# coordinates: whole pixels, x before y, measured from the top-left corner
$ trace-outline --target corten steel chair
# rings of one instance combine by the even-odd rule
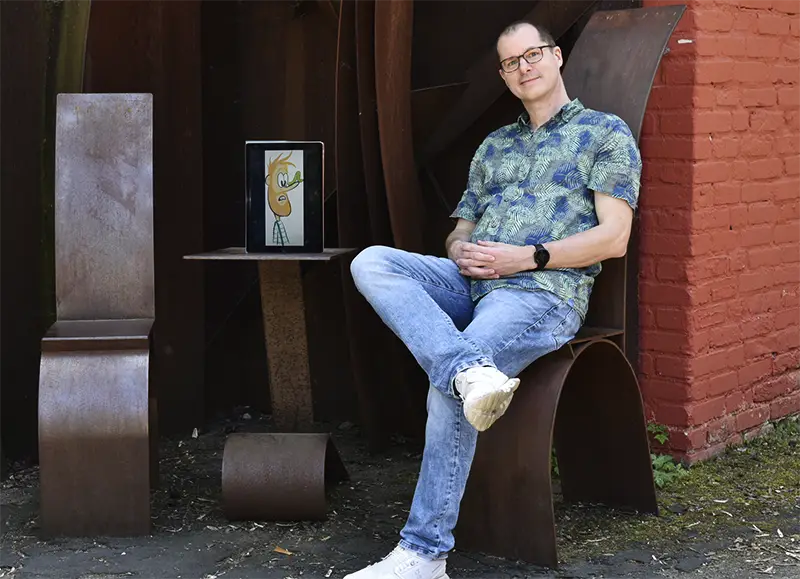
[[[480,437],[456,532],[458,546],[555,568],[558,562],[551,482],[551,449],[555,443],[564,501],[589,502],[658,514],[643,406],[635,373],[628,360],[636,357],[637,319],[636,276],[637,238],[634,232],[626,257],[606,261],[595,285],[584,327],[570,344],[530,365],[520,376],[522,382],[506,415]],[[569,96],[578,98],[588,107],[617,114],[628,124],[637,140],[653,79],[668,40],[685,6],[595,12],[584,29],[569,57],[563,76]]]
[[[48,535],[119,535],[148,534],[151,528],[150,513],[151,475],[155,480],[155,407],[149,392],[150,333],[154,318],[153,178],[153,102],[150,94],[59,94],[57,103],[55,199],[55,264],[57,320],[42,340],[39,392],[39,440],[41,487],[41,528]]]

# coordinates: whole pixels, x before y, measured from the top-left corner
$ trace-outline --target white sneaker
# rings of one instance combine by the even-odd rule
[[[411,551],[397,546],[392,552],[379,562],[354,573],[345,576],[344,579],[449,579],[445,572],[446,560],[442,559],[430,561]]]
[[[465,417],[479,432],[487,429],[505,413],[520,382],[518,378],[509,379],[506,375],[493,367],[475,367],[464,370],[455,376],[455,387],[462,397]]]

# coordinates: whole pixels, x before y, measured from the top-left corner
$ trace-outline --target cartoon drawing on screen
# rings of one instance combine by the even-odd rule
[[[270,239],[270,227],[272,243],[266,244],[278,246],[304,245],[303,216],[304,204],[302,179],[303,165],[303,150],[298,151],[281,151],[276,154],[272,151],[265,153],[266,159],[266,173],[265,181],[267,186],[266,229],[266,239]],[[290,200],[290,193],[296,202],[293,206]],[[295,176],[290,177],[293,171]]]

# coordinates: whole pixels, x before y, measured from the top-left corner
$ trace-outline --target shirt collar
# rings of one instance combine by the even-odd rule
[[[569,121],[585,108],[577,97],[566,104],[552,117],[543,126],[550,125],[561,126]],[[523,111],[518,117],[517,122],[520,130],[532,132],[530,124],[530,117],[527,111]]]

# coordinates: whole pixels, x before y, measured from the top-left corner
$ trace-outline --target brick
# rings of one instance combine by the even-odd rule
[[[770,404],[770,418],[773,420],[794,414],[795,413],[800,412],[800,392],[797,392],[773,401]]]
[[[748,208],[748,220],[749,224],[772,223],[778,218],[778,207],[772,203],[766,202],[751,203]]]
[[[663,183],[667,183],[686,186],[691,185],[692,183],[693,170],[692,169],[693,165],[689,163],[677,162],[668,163],[668,161],[660,164],[660,178]]]
[[[797,108],[800,104],[800,90],[795,86],[791,87],[781,88],[777,91],[778,102],[782,108]]]
[[[800,131],[800,112],[793,110],[786,110],[784,114],[786,128],[790,130],[794,130],[795,132]]]
[[[729,324],[724,326],[715,327],[708,331],[709,337],[708,344],[710,348],[718,348],[736,343],[741,341],[741,327],[737,324]]]
[[[789,199],[796,199],[800,198],[800,179],[793,177],[782,179],[773,182],[775,199],[779,201]]]
[[[713,197],[715,205],[740,203],[742,196],[742,186],[737,183],[725,182],[727,183],[716,183],[713,187]]]
[[[689,384],[684,381],[673,382],[664,380],[654,379],[648,379],[642,383],[642,391],[643,397],[651,401],[685,402],[692,399]]]
[[[778,212],[777,221],[778,223],[800,219],[800,204],[797,200],[791,202],[786,202],[778,203],[776,206]]]
[[[692,326],[701,329],[721,324],[727,321],[727,306],[724,304],[714,304],[712,305],[694,309],[691,316],[692,322]]]
[[[772,0],[771,7],[774,11],[778,12],[782,12],[788,14],[796,14],[800,13],[800,1],[796,0]],[[791,21],[796,22],[796,18]]]
[[[687,256],[692,255],[691,237],[686,235],[670,234],[659,234],[644,232],[641,237],[640,249],[643,254],[675,256]]]
[[[751,112],[749,116],[749,127],[755,132],[769,132],[778,130],[784,128],[784,117],[781,111],[757,109]],[[736,115],[734,115],[734,126],[736,123]]]
[[[772,276],[774,285],[791,284],[800,284],[800,265],[791,263],[785,263],[775,269]]]
[[[745,41],[747,53],[751,58],[755,57],[776,58],[781,56],[782,41],[780,38],[776,38],[761,36],[748,36]]]
[[[800,292],[794,290],[790,290],[786,289],[781,293],[780,304],[782,308],[796,308],[800,307]]]
[[[687,216],[692,229],[700,231],[724,227],[728,228],[730,224],[730,217],[729,210],[725,208],[709,208],[695,211]]]
[[[765,62],[746,61],[738,63],[735,70],[735,79],[742,82],[757,84],[768,82],[771,75],[770,68]]]
[[[732,117],[730,111],[698,111],[693,116],[694,132],[697,133],[729,132],[732,128]]]
[[[674,286],[658,283],[644,282],[640,284],[640,298],[644,303],[656,305],[690,305],[691,301],[689,292],[687,288],[683,286]]]
[[[710,378],[701,388],[708,397],[716,397],[730,392],[739,388],[739,374],[736,372],[727,372]]]
[[[771,66],[769,72],[771,82],[776,83],[780,82],[783,83],[797,83],[800,76],[800,72],[796,65],[776,64]]]
[[[800,368],[800,349],[795,349],[779,355],[773,360],[773,372],[779,374]]]
[[[685,331],[689,329],[689,319],[686,312],[682,309],[660,307],[655,310],[656,318],[656,323],[657,327],[667,330],[680,330]]]
[[[647,350],[652,350],[661,352],[677,354],[682,353],[691,353],[685,335],[673,332],[666,332],[643,329],[640,333],[640,339],[641,347]]]
[[[783,250],[778,247],[767,247],[763,248],[755,248],[747,250],[747,255],[748,269],[753,270],[761,267],[772,266],[780,264],[782,261]]]
[[[741,335],[746,340],[762,336],[770,333],[773,329],[774,324],[772,315],[768,314],[763,314],[741,323]]]
[[[744,300],[745,312],[751,315],[755,315],[776,310],[780,308],[781,304],[781,291],[769,291],[748,297]]]
[[[688,404],[688,418],[687,425],[692,426],[705,423],[712,419],[722,416],[725,410],[725,401],[723,397],[719,397],[699,402]]]
[[[797,40],[791,39],[787,39],[782,43],[780,55],[789,60],[794,60],[792,61],[800,60],[800,45]]]
[[[744,409],[744,407],[749,405],[747,401],[747,397],[744,392],[738,391],[730,394],[725,397],[725,412],[730,414]]]
[[[671,86],[682,85],[694,85],[696,74],[695,67],[692,62],[681,61],[665,60],[662,65],[665,77],[666,84]]]
[[[756,32],[758,26],[756,13],[745,11],[738,11],[734,17],[733,30],[741,32],[744,31],[749,31]],[[760,4],[763,8],[763,3]]]
[[[740,432],[761,424],[768,420],[770,415],[769,405],[764,405],[740,413],[736,415],[736,428]]]
[[[762,12],[758,14],[757,22],[758,24],[758,31],[760,34],[784,36],[790,33],[789,21],[786,17]]]
[[[739,279],[739,289],[743,294],[755,291],[761,290],[772,285],[773,281],[770,277],[761,272],[753,272],[751,273],[742,273]]]
[[[689,376],[695,377],[699,377],[725,370],[737,369],[744,363],[744,348],[741,344],[732,348],[716,351],[698,356],[692,358],[689,362]]]
[[[778,94],[775,87],[765,87],[763,88],[747,88],[742,90],[741,99],[743,106],[748,107],[763,107],[774,106],[778,101]]]
[[[753,182],[745,184],[742,188],[741,200],[746,203],[752,203],[762,201],[772,201],[775,194],[776,187],[775,182],[769,181],[771,182]]]
[[[731,273],[742,272],[746,267],[746,249],[742,247],[729,252],[729,270]]]
[[[733,179],[741,181],[745,181],[750,179],[749,169],[749,165],[748,161],[744,160],[738,160],[731,162]]]
[[[800,247],[797,246],[797,244],[786,244],[786,245],[777,246],[780,251],[781,261],[784,263],[791,263],[800,261]]]
[[[710,278],[724,276],[728,274],[730,270],[729,266],[731,257],[727,256],[711,256],[713,257],[698,258],[686,264],[682,262],[681,269],[684,279],[692,283],[704,280]]]
[[[687,451],[691,449],[696,449],[704,446],[706,439],[706,427],[702,425],[697,427],[682,429],[678,429],[670,433],[670,438],[669,443],[671,448],[681,451]]]
[[[787,176],[791,176],[800,174],[800,156],[796,155],[792,155],[784,158],[784,171]]]
[[[731,166],[728,162],[714,161],[699,162],[695,165],[692,180],[695,184],[702,183],[711,183],[727,181],[731,176]],[[781,167],[780,160],[776,160]]]
[[[749,129],[751,120],[748,111],[744,110],[737,110],[732,113],[732,126],[735,131],[741,131]]]
[[[745,228],[741,233],[740,239],[742,247],[749,247],[768,244],[772,242],[774,238],[774,227],[771,225],[762,225]]]
[[[701,450],[687,452],[684,459],[687,464],[691,465],[705,461],[715,457],[725,452],[729,445],[736,445],[741,443],[741,435],[733,435],[724,441],[718,444],[710,446]]]
[[[778,351],[784,351],[795,348],[800,347],[800,334],[795,327],[790,327],[775,333],[776,346]]]
[[[740,387],[747,387],[764,379],[770,376],[772,372],[772,358],[765,358],[746,365],[738,370],[738,382]]]
[[[733,62],[727,61],[702,61],[696,63],[694,73],[693,81],[699,84],[722,83],[732,80],[736,69]],[[749,82],[755,82],[751,79],[739,78]],[[778,54],[781,48],[778,44]]]
[[[758,338],[745,342],[745,358],[748,360],[758,359],[768,355],[772,355],[776,350],[777,341],[775,335],[768,335],[763,337]]]
[[[731,13],[721,10],[713,10],[697,9],[694,14],[695,25],[698,30],[707,31],[729,31],[733,27],[734,17]]]
[[[702,108],[713,106],[714,102],[714,98],[713,94],[703,93],[696,93],[696,88],[686,84],[686,86],[654,86],[650,94],[647,105],[647,109],[668,110],[684,110],[688,107]]]
[[[650,376],[655,375],[655,361],[652,355],[645,352],[641,352],[639,356],[639,365],[640,371],[643,375]]]
[[[658,116],[654,113],[650,112],[646,112],[643,119],[642,132],[643,135],[651,135],[658,134],[659,130],[658,125]]]
[[[721,136],[713,140],[712,149],[714,158],[733,158],[739,156],[740,144],[740,137],[736,134]]]
[[[659,280],[668,281],[687,281],[685,261],[661,259],[657,266],[657,276]]]
[[[711,298],[714,302],[718,302],[732,298],[736,296],[738,288],[738,280],[734,277],[725,279],[715,280],[706,285],[711,293]]]
[[[747,224],[748,218],[748,210],[746,205],[730,208],[730,226],[737,229]]]
[[[792,223],[779,224],[774,227],[773,236],[774,243],[787,243],[800,241],[800,223],[796,222],[790,222]]]
[[[706,56],[710,56],[747,57],[745,43],[734,35],[717,36],[713,41],[708,43],[708,48],[714,51]]]
[[[749,167],[749,174],[752,179],[768,179],[780,176],[783,172],[783,163],[781,159],[773,158],[767,159],[760,159],[750,162]]]
[[[771,378],[764,383],[754,389],[754,401],[758,403],[767,402],[776,398],[790,393],[798,387],[798,372],[796,371]]]
[[[800,152],[800,139],[798,139],[797,135],[787,135],[776,137],[774,143],[776,152],[781,155],[791,154]],[[794,189],[795,193],[799,190],[798,189]]]
[[[743,139],[741,145],[742,154],[746,157],[767,157],[772,154],[774,147],[774,139],[769,135],[754,135],[749,139]]]
[[[726,440],[735,432],[735,419],[731,416],[724,416],[707,424],[707,443],[714,444]]]
[[[690,160],[694,159],[692,138],[686,136],[676,137],[672,136],[668,137],[660,135],[656,136],[641,138],[640,147],[642,157],[648,159],[660,158],[661,159],[673,159]],[[662,118],[662,134],[666,135],[671,133],[672,125],[664,124]],[[691,130],[686,134],[693,134]],[[710,155],[710,145],[709,148],[709,157]]]
[[[792,20],[790,23],[790,29],[792,36],[796,37],[800,36],[800,23],[796,20]]]
[[[709,232],[710,240],[709,250],[713,252],[727,252],[739,247],[742,242],[738,231],[728,230],[713,230]]]
[[[746,8],[751,8],[756,9],[767,10],[771,8],[771,4],[770,0],[736,0],[735,5],[739,7]],[[748,13],[754,16],[754,14]]]
[[[688,358],[665,355],[658,355],[655,361],[655,375],[677,378],[686,378],[689,362]]]
[[[721,88],[717,90],[715,102],[717,106],[731,107],[740,105],[741,99],[741,93],[737,87],[733,87],[729,88]]]
[[[800,318],[797,311],[788,310],[776,313],[774,320],[774,328],[778,331],[793,327],[796,331],[800,331],[796,326],[800,326]]]
[[[648,208],[675,207],[689,207],[692,194],[692,188],[672,185],[649,185],[646,190],[646,194],[642,195],[642,206]]]

